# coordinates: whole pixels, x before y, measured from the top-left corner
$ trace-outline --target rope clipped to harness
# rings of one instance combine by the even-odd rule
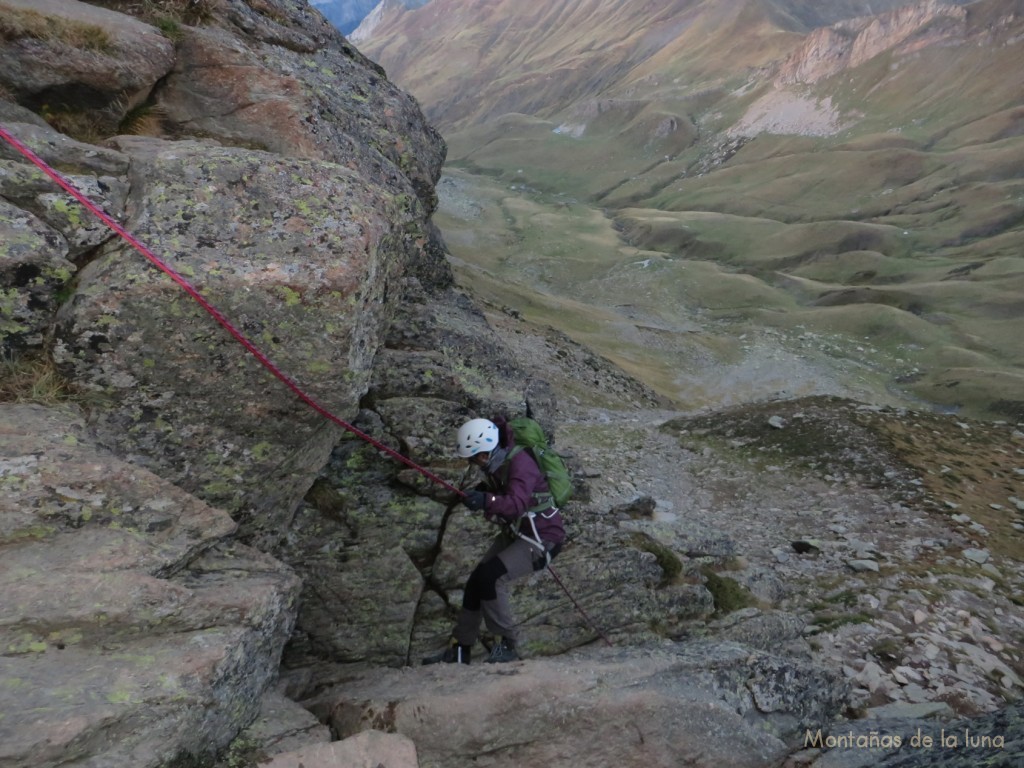
[[[577,611],[591,628],[608,647],[613,647],[612,643],[593,621],[564,584],[551,564],[555,552],[546,547],[537,530],[535,520],[536,515],[541,513],[529,509],[522,517],[518,526],[511,531],[513,535],[525,541],[539,550],[543,555],[545,562],[544,566],[536,570],[546,569],[551,575],[572,603]],[[533,533],[532,537],[522,531],[522,519],[528,520]],[[560,511],[557,507],[551,507],[550,516]]]

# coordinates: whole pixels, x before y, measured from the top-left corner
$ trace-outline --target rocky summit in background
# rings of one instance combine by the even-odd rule
[[[455,283],[446,244],[434,221],[446,145],[416,105],[304,0],[0,0],[0,128],[0,142],[0,768],[185,768],[527,765],[736,766],[910,764],[955,753],[901,748],[894,737],[968,730],[989,740],[963,745],[975,756],[1017,759],[1022,662],[1021,429],[826,398],[740,405],[724,413],[679,412],[664,395],[572,338],[504,304],[478,299]],[[445,642],[462,584],[492,532],[416,466],[454,485],[474,481],[451,447],[453,431],[468,417],[528,412],[546,427],[574,470],[575,496],[565,509],[571,538],[553,573],[539,572],[515,589],[527,660],[498,667],[419,667],[418,659]],[[178,275],[174,279],[76,202],[16,147],[20,142]],[[288,380],[277,378],[185,290],[184,281]],[[416,467],[384,455],[383,443]]]

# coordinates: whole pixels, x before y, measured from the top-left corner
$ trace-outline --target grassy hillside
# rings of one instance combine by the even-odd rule
[[[473,286],[485,292],[491,277],[502,294],[514,280],[522,297],[504,302],[546,316],[582,341],[591,336],[611,356],[684,403],[693,402],[694,372],[679,371],[708,355],[728,366],[742,358],[740,336],[761,328],[792,338],[809,333],[840,339],[844,364],[869,370],[853,378],[875,397],[907,397],[986,418],[1024,417],[1024,197],[1024,2],[999,0],[913,8],[870,22],[849,19],[834,30],[812,32],[814,25],[863,12],[865,3],[829,4],[833,17],[823,20],[813,4],[793,2],[672,2],[653,8],[583,1],[470,4],[459,0],[435,0],[368,48],[398,82],[410,88],[446,133],[450,170],[476,175],[479,199],[495,206],[495,220],[442,218],[442,225]],[[493,258],[460,243],[477,224],[499,240]],[[696,313],[718,326],[715,343],[697,342],[686,329]],[[873,349],[879,359],[860,359],[857,347]],[[790,389],[757,386],[761,395]],[[901,4],[870,4],[876,12]]]

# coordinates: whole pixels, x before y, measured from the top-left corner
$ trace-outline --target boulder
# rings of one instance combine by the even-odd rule
[[[9,21],[6,33],[0,40],[0,83],[19,103],[38,111],[55,123],[81,134],[114,132],[127,113],[146,99],[156,83],[170,71],[175,59],[174,44],[157,29],[131,16],[76,0],[4,0],[4,13]]]
[[[416,212],[406,202],[341,166],[201,143],[122,137],[115,146],[132,159],[129,231],[182,276],[293,381],[327,409],[342,415],[354,412],[382,332],[394,308],[382,300],[404,266],[406,233],[417,228]],[[54,358],[71,379],[96,395],[91,422],[101,442],[245,521],[245,534],[277,540],[342,430],[302,403],[168,276],[119,239],[79,272],[75,297],[60,309]]]
[[[229,748],[227,758],[230,765],[232,756],[238,757],[246,753],[263,758],[270,756],[294,752],[314,745],[331,743],[331,734],[329,728],[321,723],[306,709],[276,690],[270,689],[262,696],[258,715],[252,723],[242,731]]]
[[[81,418],[72,411],[8,404],[0,406],[0,586],[4,599],[0,605],[0,677],[8,683],[0,687],[0,764],[38,768],[80,764],[163,766],[178,756],[212,756],[257,715],[262,694],[276,675],[280,654],[293,622],[299,580],[284,564],[230,540],[236,526],[225,513],[210,507],[141,467],[129,465],[91,443]]]
[[[277,755],[265,762],[260,762],[260,768],[419,768],[415,744],[405,736],[371,730],[362,732],[343,740],[326,744],[308,746],[292,752]]]
[[[323,692],[305,703],[343,737],[376,728],[412,738],[423,765],[472,766],[485,753],[490,766],[553,765],[608,765],[757,767],[778,764],[805,728],[817,728],[836,714],[843,697],[843,686],[834,677],[808,664],[782,660],[736,645],[690,644],[662,650],[586,650],[554,660],[538,660],[499,665],[424,667],[363,675],[350,671],[346,681]]]

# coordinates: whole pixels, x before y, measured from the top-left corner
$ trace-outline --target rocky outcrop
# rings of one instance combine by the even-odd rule
[[[212,137],[229,144],[260,148],[287,156],[325,160],[349,167],[372,183],[393,190],[393,194],[414,193],[430,213],[436,201],[433,189],[445,154],[440,135],[423,120],[416,102],[388,81],[382,70],[349,45],[339,33],[304,3],[282,2],[261,9],[239,0],[224,3],[223,24],[183,29],[176,65],[154,97],[154,106],[164,114],[167,128],[171,133]]]
[[[432,648],[446,634],[463,579],[492,531],[452,505],[451,495],[322,419],[269,374],[162,270],[80,208],[23,156],[4,143],[0,181],[3,204],[3,342],[6,352],[57,366],[84,409],[4,406],[3,557],[5,678],[25,681],[31,696],[4,689],[3,760],[12,765],[90,764],[163,766],[181,758],[208,762],[242,731],[276,752],[324,737],[266,698],[281,660],[307,683],[291,693],[306,696],[319,686],[309,671],[328,661],[401,666]],[[10,81],[3,128],[57,170],[200,294],[316,401],[454,483],[465,478],[448,451],[449,432],[471,413],[531,412],[549,428],[556,422],[552,389],[519,366],[469,298],[453,288],[439,237],[428,221],[444,146],[408,99],[303,5],[225,2],[201,19],[160,26],[174,37],[172,68],[140,97],[158,120],[157,136],[95,137],[112,125],[102,120],[85,133],[45,113],[59,131],[35,114],[31,82]],[[699,582],[671,582],[671,556],[638,533],[596,528],[578,537],[558,563],[597,626],[619,638],[652,639],[655,623],[670,633],[713,610],[713,598]],[[564,594],[540,574],[522,595],[533,655],[557,653],[596,640],[595,628],[564,608]],[[151,43],[151,29],[120,15],[111,9],[62,3],[59,22],[141,30],[138,45]],[[57,63],[37,57],[40,78]]]
[[[494,766],[563,765],[569,760],[588,765],[712,766],[727,765],[747,768],[777,764],[804,729],[833,716],[843,696],[841,683],[799,662],[782,660],[738,646],[695,643],[678,651],[650,650],[642,660],[629,652],[596,650],[551,660],[495,667],[427,668],[370,675],[351,674],[305,703],[342,737],[372,727],[405,735],[415,742],[421,765],[473,766],[482,752]]]
[[[967,10],[961,7],[937,0],[924,0],[883,14],[845,21],[812,31],[800,47],[790,54],[781,66],[777,79],[779,84],[814,83],[834,75],[843,70],[858,66],[884,52],[891,50],[900,55],[947,40],[963,39],[966,31]]]
[[[254,11],[247,3],[223,3],[204,26],[175,25],[178,40],[173,72],[148,97],[171,131],[214,136],[226,143],[272,147],[275,155],[235,146],[121,138],[111,150],[74,150],[87,156],[86,177],[70,179],[195,283],[328,409],[350,413],[366,385],[373,356],[394,305],[383,301],[395,276],[425,255],[430,232],[425,228],[444,145],[423,121],[413,100],[396,90],[332,28],[304,5]],[[76,300],[64,304],[56,331],[55,359],[80,385],[98,395],[93,420],[100,440],[237,515],[244,511],[250,533],[282,527],[339,435],[282,388],[268,388],[266,374],[222,331],[209,336],[209,319],[122,241],[94,250],[112,235],[6,147],[5,198],[33,215],[12,210],[7,219],[12,235],[2,264],[12,281],[3,295],[5,348],[39,344],[58,295],[67,292],[76,265]],[[114,35],[136,29],[136,48],[156,62],[170,41],[129,16],[79,3],[65,3],[50,17],[43,6],[31,16],[56,25],[84,25]],[[67,140],[14,117],[10,130],[66,174],[78,169]],[[7,72],[11,94],[32,107],[35,79]],[[62,61],[34,60],[33,78],[62,76]],[[222,391],[211,374],[226,367],[249,371]],[[197,472],[193,449],[220,457]],[[15,56],[35,39],[27,32],[9,43]],[[119,67],[130,67],[132,59],[115,47],[109,53]],[[128,87],[103,74],[119,92]],[[79,40],[60,39],[66,49]],[[238,481],[252,490],[239,494]]]
[[[39,767],[86,763],[100,756],[110,765],[162,766],[181,755],[207,756],[222,748],[255,716],[293,622],[299,579],[281,562],[227,539],[236,526],[227,514],[207,505],[161,478],[94,446],[82,421],[70,411],[4,404],[0,409],[0,475],[4,491],[0,499],[0,587],[5,597],[0,623],[0,668],[6,684],[0,694],[0,761],[5,765]]]
[[[166,276],[105,228],[4,141],[0,182],[3,200],[2,339],[5,354],[40,356],[61,367],[72,388],[89,400],[88,416],[4,406],[3,587],[4,678],[24,682],[25,690],[5,689],[0,703],[4,765],[88,764],[159,766],[181,758],[209,760],[255,717],[296,619],[299,579],[283,562],[242,544],[239,537],[270,551],[287,534],[292,514],[330,453],[339,434],[260,368]],[[3,101],[3,126],[200,290],[327,408],[352,415],[369,381],[373,358],[398,306],[399,276],[421,273],[427,286],[451,281],[427,220],[444,145],[419,115],[418,108],[304,4],[218,4],[210,17],[160,22],[174,41],[128,15],[79,3],[62,3],[57,11],[38,4],[17,18],[59,31],[39,42],[32,30],[5,26],[4,52],[32,68],[5,67]],[[193,51],[228,49],[251,66],[245,51],[263,50],[240,98],[268,108],[237,109],[228,93],[185,100],[179,87]],[[37,106],[65,77],[82,93],[92,79],[153,109],[161,137],[121,137],[103,147],[94,143],[121,124],[106,102],[69,102],[61,119]],[[129,36],[132,42],[93,54],[88,40]],[[76,51],[94,63],[75,75]],[[279,143],[258,140],[269,121]],[[411,567],[405,574],[415,590],[420,575]],[[183,140],[190,127],[204,138]],[[213,82],[195,78],[200,93]]]
[[[342,167],[244,150],[148,139],[119,139],[116,145],[132,157],[130,229],[175,269],[201,287],[206,297],[330,410],[350,413],[365,386],[381,329],[391,309],[382,300],[402,265],[405,230],[418,226],[410,210],[386,191]],[[255,530],[279,530],[312,481],[310,467],[321,466],[339,434],[283,387],[271,385],[266,371],[168,278],[122,242],[114,243],[78,273],[76,299],[62,308],[55,332],[55,360],[78,383],[98,396],[92,423],[102,441],[153,466],[186,489],[235,514],[245,511]],[[197,467],[194,456],[213,452],[220,459]]]

